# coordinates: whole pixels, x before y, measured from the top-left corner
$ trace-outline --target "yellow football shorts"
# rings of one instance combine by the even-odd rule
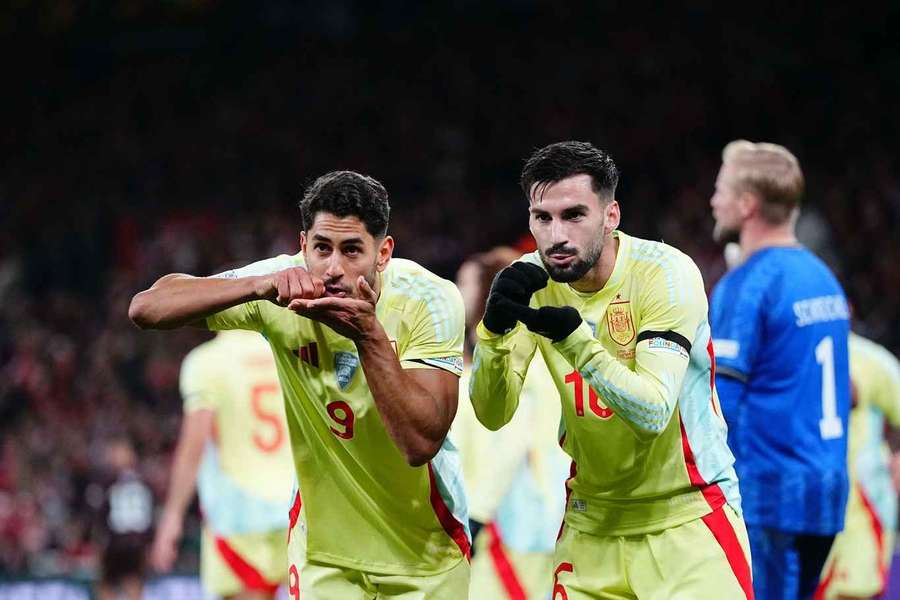
[[[204,527],[201,544],[201,580],[203,588],[208,594],[215,596],[230,596],[245,590],[252,590],[274,593],[278,586],[287,582],[288,569],[287,554],[287,530],[280,530],[257,534],[244,534],[226,537],[217,536]]]
[[[474,543],[476,550],[473,556],[471,567],[470,600],[504,600],[515,599],[546,600],[552,587],[553,552],[534,552],[526,553],[514,551],[503,543],[498,531],[493,524],[488,524],[480,532]]]
[[[822,582],[816,598],[832,599],[842,596],[869,598],[880,594],[885,586],[893,552],[895,533],[889,529],[885,530],[876,511],[857,485],[851,491],[843,532],[837,534],[823,572]]]
[[[304,522],[292,513],[293,526],[288,540],[288,600],[373,600],[376,596],[378,600],[467,600],[469,591],[470,569],[468,560],[462,559],[450,569],[436,574],[412,576],[378,574],[307,560],[305,538],[302,530]]]
[[[691,600],[701,598],[753,598],[749,541],[743,520],[727,504],[702,518],[655,533],[630,536],[596,536],[565,526],[554,557],[552,600],[581,600],[605,598],[638,598],[649,600]]]

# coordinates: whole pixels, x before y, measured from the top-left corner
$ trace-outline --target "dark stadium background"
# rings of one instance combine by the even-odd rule
[[[162,497],[180,409],[177,380],[181,357],[205,336],[200,332],[140,333],[126,320],[130,296],[170,270],[206,275],[220,266],[296,250],[299,225],[298,200],[304,183],[330,169],[349,168],[373,174],[391,193],[396,254],[417,260],[449,278],[466,255],[500,243],[514,243],[527,233],[525,201],[516,184],[522,160],[538,145],[571,138],[591,141],[612,153],[623,173],[618,195],[628,233],[665,240],[693,256],[711,286],[724,270],[721,249],[712,243],[709,202],[723,144],[740,137],[782,143],[799,155],[809,185],[801,234],[838,272],[855,304],[859,331],[900,352],[900,110],[900,44],[896,43],[900,11],[886,3],[804,8],[765,2],[726,12],[712,2],[638,10],[626,2],[579,4],[534,1],[429,3],[329,1],[234,3],[198,0],[16,1],[0,6],[0,47],[4,62],[0,110],[0,577],[92,576],[96,560],[87,490],[104,441],[122,433],[132,438],[141,458],[141,470]],[[195,514],[178,570],[196,570],[197,518]]]

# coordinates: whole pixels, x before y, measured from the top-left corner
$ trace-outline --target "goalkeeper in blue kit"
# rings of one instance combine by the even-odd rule
[[[754,589],[760,599],[812,598],[835,535],[842,529],[848,492],[847,466],[847,436],[850,395],[848,356],[849,309],[842,288],[826,265],[796,240],[794,229],[805,182],[797,159],[782,146],[736,141],[726,146],[712,201],[716,240],[740,242],[742,263],[720,280],[712,295],[710,313],[716,359],[716,386],[729,429],[728,440],[736,460],[753,560]]]

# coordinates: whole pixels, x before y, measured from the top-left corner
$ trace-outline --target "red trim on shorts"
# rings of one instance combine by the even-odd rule
[[[514,568],[507,555],[501,539],[500,533],[495,523],[491,522],[485,528],[489,536],[488,550],[500,581],[510,600],[527,600],[527,594],[518,578]]]
[[[876,550],[881,587],[875,595],[877,596],[883,592],[887,581],[887,571],[885,566],[884,555],[885,551],[884,544],[884,532],[881,520],[874,507],[866,495],[861,485],[857,481],[857,489],[870,522],[873,534],[875,536]]]
[[[214,538],[217,549],[224,560],[243,585],[245,589],[249,590],[260,591],[271,594],[275,593],[279,585],[267,582],[263,576],[249,563],[234,550],[223,537],[215,536]]]
[[[437,486],[433,468],[430,462],[427,463],[430,486],[430,500],[434,511],[439,521],[444,529],[457,545],[467,560],[471,560],[471,549],[469,539],[463,524],[458,521],[447,506],[443,499]]]
[[[299,520],[300,511],[302,506],[302,502],[299,489],[298,489],[292,506],[289,512],[289,519],[288,536],[287,541],[290,542],[292,530]]]
[[[698,487],[712,510],[702,519],[724,551],[729,564],[748,600],[754,600],[750,567],[743,549],[731,524],[722,508],[726,503],[724,494],[718,484],[709,484],[704,480],[697,467],[684,426],[679,414],[679,419],[685,463],[691,484]]]
[[[733,527],[730,522],[722,507],[701,518],[707,526],[724,551],[729,564],[748,600],[754,600],[754,595],[752,584],[752,579],[750,567]]]
[[[821,580],[813,596],[812,600],[825,600],[826,594],[835,574],[835,564],[833,561],[827,572]]]

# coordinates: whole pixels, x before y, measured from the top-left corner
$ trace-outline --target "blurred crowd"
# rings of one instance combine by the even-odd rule
[[[783,143],[799,156],[808,180],[802,236],[837,270],[854,304],[860,331],[898,352],[900,345],[900,172],[897,153],[898,115],[890,109],[897,90],[880,74],[900,69],[900,51],[885,49],[895,15],[875,6],[867,15],[785,13],[764,28],[701,8],[685,14],[668,7],[635,22],[600,7],[586,19],[555,3],[503,2],[489,9],[464,1],[454,9],[383,7],[344,1],[307,20],[314,3],[274,3],[236,15],[208,3],[180,17],[115,17],[97,24],[88,17],[42,39],[36,67],[13,70],[21,77],[0,117],[0,507],[0,574],[90,574],[96,565],[94,482],[101,476],[103,445],[114,436],[127,434],[141,457],[140,471],[161,498],[181,412],[177,378],[184,353],[209,335],[195,330],[146,334],[135,329],[125,315],[131,295],[171,270],[205,275],[238,263],[298,249],[298,203],[303,184],[329,169],[350,168],[375,175],[391,192],[396,255],[411,258],[450,278],[465,256],[500,243],[514,243],[527,233],[526,202],[516,184],[522,160],[536,146],[562,139],[586,139],[611,152],[622,171],[619,195],[626,232],[672,243],[697,260],[710,287],[725,269],[721,248],[712,242],[708,203],[724,143],[739,137]],[[193,569],[196,553],[185,552],[181,569]]]

